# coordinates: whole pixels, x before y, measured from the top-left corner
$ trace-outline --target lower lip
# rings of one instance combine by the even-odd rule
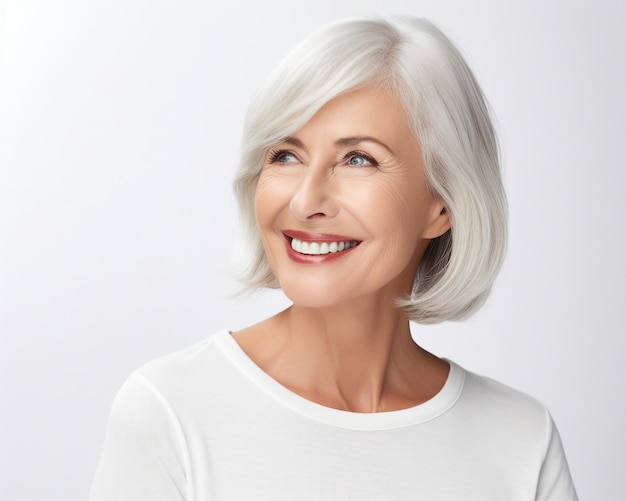
[[[332,253],[316,255],[310,255],[299,253],[291,247],[291,241],[287,239],[285,240],[288,255],[293,261],[305,264],[315,264],[326,263],[344,257],[359,246],[359,244],[349,249]]]

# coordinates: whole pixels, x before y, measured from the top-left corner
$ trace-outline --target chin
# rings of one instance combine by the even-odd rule
[[[337,298],[331,297],[327,294],[309,291],[304,291],[299,288],[296,289],[288,287],[281,287],[287,298],[296,306],[319,309],[333,306],[338,303]]]
[[[304,283],[300,280],[295,281],[281,281],[280,286],[284,294],[291,300],[294,305],[309,308],[315,308],[320,309],[334,306],[344,301],[348,298],[335,289],[336,287],[327,286],[325,287],[320,284],[314,284]]]

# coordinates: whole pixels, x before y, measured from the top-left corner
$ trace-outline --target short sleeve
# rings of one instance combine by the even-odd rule
[[[163,501],[183,501],[187,499],[186,493],[187,477],[186,473],[187,455],[183,434],[177,419],[168,403],[147,379],[135,373],[129,378],[116,395],[109,418],[102,454],[91,489],[89,501],[136,501],[140,500]]]
[[[571,477],[560,437],[557,429],[549,413],[546,411],[548,423],[547,435],[547,447],[538,482],[536,497],[536,501],[578,501],[578,499]]]

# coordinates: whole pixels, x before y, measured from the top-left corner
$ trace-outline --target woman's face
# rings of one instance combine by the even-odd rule
[[[441,203],[430,194],[427,187],[421,150],[410,129],[403,109],[395,98],[380,90],[370,88],[350,92],[329,102],[303,127],[290,137],[268,151],[256,190],[256,215],[266,253],[273,271],[285,293],[295,304],[312,307],[328,307],[372,294],[393,297],[410,292],[419,261],[430,240],[444,233],[449,227],[448,218]]]

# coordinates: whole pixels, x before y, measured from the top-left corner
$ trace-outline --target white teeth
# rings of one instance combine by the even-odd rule
[[[358,244],[358,241],[325,242],[319,243],[302,241],[292,237],[291,248],[302,254],[311,255],[321,255],[339,252],[350,249]]]

